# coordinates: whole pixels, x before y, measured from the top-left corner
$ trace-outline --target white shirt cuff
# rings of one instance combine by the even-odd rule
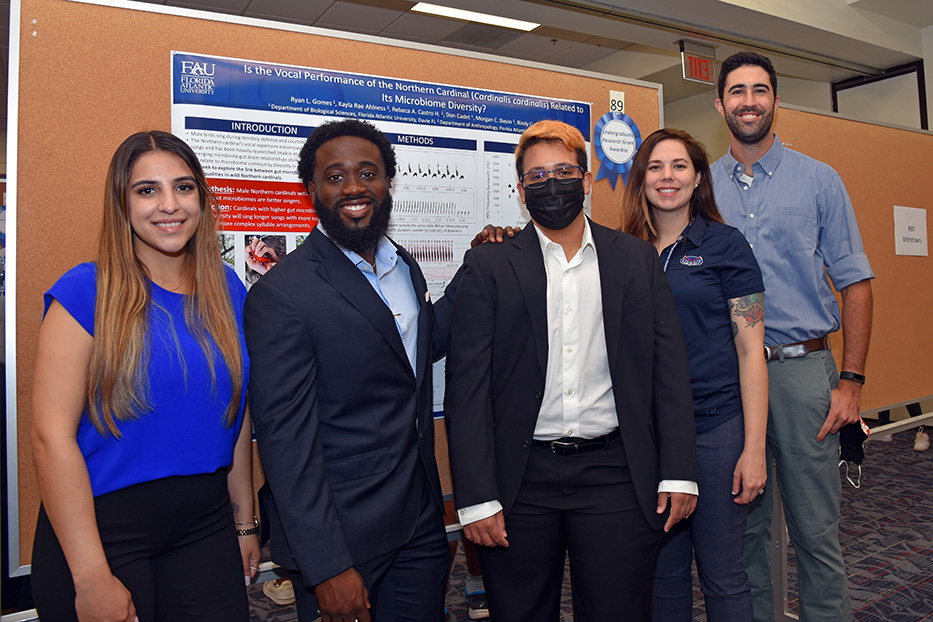
[[[658,493],[684,493],[698,496],[698,487],[696,482],[685,480],[662,480],[658,487]]]
[[[457,514],[461,527],[494,515],[502,510],[501,503],[497,500],[489,501],[457,510]]]

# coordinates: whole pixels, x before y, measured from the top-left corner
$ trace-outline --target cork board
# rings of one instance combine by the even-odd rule
[[[874,303],[873,329],[866,370],[867,382],[862,393],[861,410],[869,411],[933,396],[933,375],[928,355],[933,349],[933,333],[928,325],[929,311],[933,302],[933,258],[895,255],[893,205],[925,209],[933,214],[933,200],[923,178],[933,158],[933,137],[930,133],[875,125],[815,112],[781,108],[776,116],[775,132],[785,145],[828,164],[839,173],[852,199],[865,249],[876,277],[872,284]],[[839,330],[831,339],[837,364],[841,364],[843,336]]]
[[[236,23],[153,11],[166,9],[149,5],[106,6],[62,0],[21,0],[17,158],[16,241],[18,264],[15,279],[16,307],[16,408],[19,480],[10,492],[18,495],[18,532],[19,558],[10,564],[28,565],[39,498],[30,446],[30,407],[35,343],[42,313],[42,295],[67,268],[95,257],[106,167],[114,150],[127,135],[145,129],[170,129],[170,54],[172,50],[440,83],[591,102],[593,124],[609,110],[610,90],[625,92],[625,110],[645,136],[659,127],[659,89],[651,86],[629,84],[600,77],[459,54],[389,41],[376,42],[329,36],[318,30],[288,26],[274,28],[267,22]],[[593,216],[598,221],[612,227],[620,225],[621,183],[613,190],[605,178],[594,185]]]

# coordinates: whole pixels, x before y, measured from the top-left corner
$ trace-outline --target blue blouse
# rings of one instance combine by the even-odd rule
[[[764,291],[760,269],[748,243],[736,228],[697,217],[682,240],[664,249],[659,256],[662,264],[667,261],[666,271],[675,299],[687,349],[696,418],[697,433],[707,431],[742,413],[738,363],[728,304],[730,299]]]
[[[77,441],[86,461],[94,496],[164,477],[211,473],[232,463],[233,449],[242,420],[249,366],[249,361],[242,330],[242,313],[246,290],[233,271],[225,268],[229,288],[239,330],[244,367],[243,387],[236,423],[231,426],[224,425],[225,413],[232,394],[231,379],[219,350],[214,346],[214,365],[216,380],[213,386],[205,355],[185,322],[185,297],[151,284],[152,303],[150,308],[151,334],[148,372],[150,387],[148,402],[151,410],[132,420],[116,422],[122,437],[101,434],[90,421],[85,410],[77,434]],[[96,264],[83,263],[66,272],[44,296],[46,313],[54,298],[62,305],[90,335],[94,334],[96,290]]]

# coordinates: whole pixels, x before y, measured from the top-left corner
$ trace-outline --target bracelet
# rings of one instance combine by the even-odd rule
[[[235,525],[246,525],[257,526],[259,525],[259,521],[258,517],[254,515],[251,521],[245,522],[234,522]]]
[[[867,378],[864,375],[849,371],[843,371],[839,373],[839,379],[852,381],[864,385]]]
[[[259,525],[260,523],[258,517],[254,515],[252,521],[246,522],[239,522],[235,521],[234,524],[238,526],[241,525],[250,525],[246,528],[241,528],[237,527],[236,530],[237,536],[249,536],[259,534]]]

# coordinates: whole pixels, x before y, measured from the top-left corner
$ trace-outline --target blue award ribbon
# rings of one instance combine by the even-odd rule
[[[601,162],[595,179],[608,178],[614,190],[618,177],[622,177],[623,183],[627,183],[627,179],[635,153],[642,143],[640,132],[634,121],[627,114],[616,112],[609,112],[602,116],[595,125],[594,132],[594,146],[597,159]],[[627,126],[634,136],[635,143],[627,160],[623,162],[616,162],[607,155],[603,147],[603,132],[609,122],[620,122]]]

